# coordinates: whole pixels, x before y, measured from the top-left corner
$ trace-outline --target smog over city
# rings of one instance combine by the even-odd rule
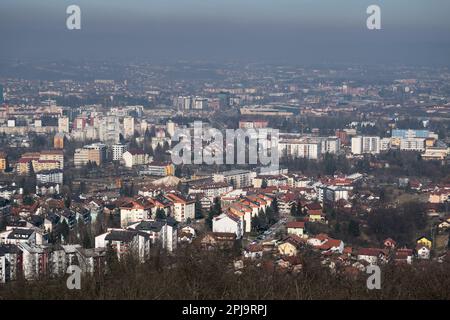
[[[348,304],[353,308],[367,300],[410,300],[404,308],[412,311],[421,306],[426,313],[439,308],[429,300],[449,301],[450,295],[450,18],[449,0],[147,0],[1,0],[0,13],[0,301],[7,300],[0,312],[18,307],[9,302],[37,300],[64,308],[63,300],[70,300],[79,311],[87,304],[104,304],[103,308],[129,318],[126,302],[139,299],[142,309],[161,312],[173,318],[280,318],[284,312],[311,309],[326,317]],[[21,308],[32,315],[35,308]]]

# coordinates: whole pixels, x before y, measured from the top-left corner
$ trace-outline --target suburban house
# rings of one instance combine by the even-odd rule
[[[405,248],[401,249],[396,250],[394,257],[394,262],[397,264],[411,264],[413,259],[413,250]]]
[[[310,222],[323,222],[325,221],[325,217],[323,213],[323,209],[321,205],[319,203],[313,202],[311,203],[306,204],[305,208],[307,213],[307,216]]]
[[[424,236],[416,240],[416,243],[422,245],[426,246],[426,247],[431,249],[432,247],[432,241],[426,237]]]
[[[281,255],[290,256],[296,256],[298,253],[300,249],[303,242],[301,238],[295,235],[291,235],[286,238],[286,239],[282,241],[282,243],[278,245],[278,251]]]
[[[263,255],[264,249],[262,245],[254,244],[252,244],[246,247],[243,253],[245,258],[250,259],[258,259],[262,257]]]
[[[395,242],[392,238],[388,238],[384,240],[383,244],[385,248],[390,249],[395,249],[396,245],[397,245],[396,240]]]
[[[388,252],[386,249],[372,248],[362,248],[358,250],[357,260],[362,261],[366,261],[367,263],[376,265],[380,263],[384,263],[388,261]]]
[[[209,232],[199,239],[200,248],[208,250],[219,249],[228,249],[232,248],[236,240],[236,234],[232,233]]]
[[[314,249],[322,251],[322,253],[341,253],[341,255],[344,251],[344,242],[340,240],[336,239],[334,239],[325,234],[318,234],[317,236],[311,237],[307,240],[307,244],[313,247]]]
[[[286,225],[287,233],[290,234],[297,235],[295,236],[303,237],[304,234],[305,224],[303,221],[291,221],[293,222],[288,222]]]
[[[431,252],[430,248],[422,244],[417,244],[415,251],[417,258],[420,259],[426,260],[430,259],[431,253]]]

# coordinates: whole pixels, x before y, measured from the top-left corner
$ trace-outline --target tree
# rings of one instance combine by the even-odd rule
[[[84,249],[85,248],[92,248],[93,246],[92,242],[91,233],[90,233],[88,228],[85,228],[82,237],[83,235],[83,241],[82,241]]]
[[[450,232],[449,230],[449,235],[448,239],[447,248],[450,249]]]
[[[214,217],[220,215],[222,211],[220,201],[220,200],[218,197],[214,199],[214,203],[208,214],[208,216],[205,221],[207,226],[211,231],[212,228],[212,222]]]
[[[162,220],[167,219],[167,216],[165,210],[161,208],[158,208],[156,211],[156,219]]]
[[[351,219],[348,225],[348,233],[354,237],[358,237],[360,236],[360,232],[359,223]]]
[[[298,208],[296,203],[293,203],[291,207],[290,212],[292,216],[297,216],[298,214]]]
[[[63,220],[63,222],[59,225],[60,227],[59,229],[60,233],[64,240],[64,242],[66,242],[68,238],[70,231],[70,229],[66,221],[67,220]]]
[[[31,206],[34,202],[33,198],[29,195],[28,195],[24,197],[23,200],[23,204],[29,206]]]
[[[202,210],[202,206],[200,201],[198,197],[196,198],[195,207],[195,219],[200,219],[204,218],[204,216]]]
[[[329,175],[333,175],[337,169],[336,161],[334,157],[334,156],[327,152],[324,157],[323,164],[324,162],[324,168],[325,174]]]
[[[270,206],[270,207],[267,208],[265,214],[267,218],[267,222],[268,224],[272,224],[276,223],[279,219],[279,215],[278,200],[275,198],[272,202]]]
[[[119,263],[117,254],[110,242],[108,242],[106,250],[106,254],[105,258],[106,260],[107,270],[110,272],[112,272],[117,269],[116,268],[118,264]]]
[[[267,182],[264,178],[261,184],[261,188],[263,188],[263,189],[267,188],[268,184],[267,186]]]

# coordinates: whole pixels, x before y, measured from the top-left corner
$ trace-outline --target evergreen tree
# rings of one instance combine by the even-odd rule
[[[198,197],[196,198],[195,207],[195,219],[202,219],[204,216],[202,210],[201,202],[200,201]]]
[[[214,217],[220,215],[222,211],[220,201],[220,200],[218,197],[214,199],[214,203],[211,209],[208,214],[208,216],[205,221],[207,226],[211,231],[212,227],[212,222]]]
[[[65,243],[66,242],[67,242],[70,231],[70,229],[66,221],[67,220],[63,220],[63,221],[61,224],[60,222],[59,229],[60,234],[63,238]]]
[[[261,188],[265,189],[266,187],[267,189],[268,184],[267,186],[267,182],[264,178],[261,185]]]
[[[360,236],[360,232],[359,223],[353,220],[351,220],[348,225],[348,232],[351,236],[356,237]]]
[[[167,217],[166,213],[163,208],[158,208],[156,212],[156,219],[162,220],[167,219]]]

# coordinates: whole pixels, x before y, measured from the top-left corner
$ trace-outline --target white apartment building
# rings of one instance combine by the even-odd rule
[[[132,117],[125,117],[123,120],[124,134],[125,138],[128,138],[133,136],[135,131],[135,119]]]
[[[243,223],[242,219],[232,214],[223,213],[213,219],[213,232],[232,233],[236,234],[236,239],[242,238],[243,234]]]
[[[61,184],[63,183],[63,171],[61,170],[51,170],[47,171],[43,171],[36,173],[36,179],[39,185],[40,184],[44,184],[48,183]]]
[[[185,222],[189,219],[195,219],[195,200],[190,200],[185,198],[180,195],[172,194],[174,193],[165,194],[165,198],[169,199],[173,204],[173,218],[178,222]]]
[[[149,235],[145,233],[132,230],[119,229],[115,229],[111,228],[105,233],[95,237],[95,248],[106,248],[110,245],[112,249],[116,252],[119,259],[125,254],[135,254],[140,260],[142,262],[149,258],[150,252],[150,247],[151,243]]]
[[[415,151],[424,152],[425,150],[425,139],[423,138],[407,138],[403,139],[403,137],[400,141],[400,150],[407,151]]]
[[[303,158],[308,159],[315,160],[319,159],[322,152],[322,144],[320,140],[314,139],[306,138],[308,139],[281,139],[278,146],[280,155],[285,156],[296,158]]]
[[[143,150],[129,150],[123,153],[123,158],[126,167],[131,168],[134,166],[148,164],[150,160],[149,155],[145,154]]]
[[[111,146],[112,152],[112,160],[115,161],[122,161],[123,159],[123,155],[127,150],[128,152],[128,146],[125,144],[115,144]]]
[[[379,137],[371,136],[357,136],[352,138],[351,143],[352,149],[351,149],[353,154],[356,155],[366,154],[368,153],[372,154],[376,154],[380,153],[380,139]]]
[[[248,170],[231,170],[229,171],[222,172],[213,175],[213,181],[216,183],[221,182],[225,182],[237,189],[252,186],[252,179],[256,177],[256,173]]]
[[[321,153],[326,153],[335,154],[339,153],[340,149],[340,141],[338,137],[327,137],[322,140],[322,148]]]

